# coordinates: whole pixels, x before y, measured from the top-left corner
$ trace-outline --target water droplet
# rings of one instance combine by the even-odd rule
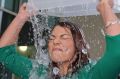
[[[56,76],[59,72],[59,68],[55,67],[53,68],[53,72]]]

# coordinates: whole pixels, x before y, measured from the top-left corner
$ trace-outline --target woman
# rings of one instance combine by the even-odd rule
[[[54,26],[51,34],[49,38],[48,45],[49,55],[52,61],[53,70],[55,67],[59,69],[59,73],[57,75],[57,73],[55,74],[53,73],[55,77],[62,76],[69,75],[66,73],[70,73],[72,74],[79,70],[81,68],[85,65],[88,64],[88,55],[83,52],[87,49],[86,48],[84,41],[80,32],[79,27],[69,22],[60,22],[55,25]]]
[[[120,56],[120,45],[119,47],[120,41],[120,25],[119,21],[117,17],[113,12],[112,9],[113,5],[113,1],[111,0],[101,0],[99,3],[97,8],[101,15],[105,24],[106,33],[110,35],[106,35],[106,50],[104,56],[98,61],[96,65],[92,66],[88,62],[88,55],[84,54],[85,53],[81,50],[86,48],[81,34],[79,29],[78,31],[78,27],[71,23],[65,22],[61,22],[55,25],[52,31],[48,41],[48,49],[50,58],[52,62],[51,63],[50,68],[40,65],[39,66],[34,68],[34,67],[31,60],[18,54],[15,50],[15,46],[10,44],[13,44],[17,39],[19,32],[21,29],[23,25],[28,18],[29,17],[27,12],[26,11],[26,5],[24,4],[20,9],[20,11],[14,20],[3,35],[0,40],[0,47],[2,47],[0,50],[0,62],[1,62],[11,71],[24,79],[33,78],[30,76],[34,74],[30,72],[33,71],[38,77],[35,79],[52,79],[50,78],[57,79],[61,78],[64,79],[112,79],[116,79],[117,75],[118,76],[120,68],[119,60]],[[20,17],[24,15],[24,17]],[[10,34],[9,35],[9,36],[6,35]],[[49,69],[52,68],[54,69]],[[72,73],[72,77],[71,75]]]

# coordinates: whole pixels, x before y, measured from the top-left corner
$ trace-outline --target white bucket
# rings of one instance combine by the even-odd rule
[[[52,16],[66,17],[73,16],[83,16],[90,15],[94,15],[98,14],[97,9],[96,11],[96,6],[98,2],[98,0],[28,0],[29,7],[31,7],[35,10],[41,10],[41,15],[44,14],[46,14]]]

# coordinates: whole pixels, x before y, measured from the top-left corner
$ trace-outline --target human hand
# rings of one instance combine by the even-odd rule
[[[111,7],[112,9],[114,5],[114,4],[113,0],[99,0],[99,2],[97,6],[97,10],[100,11],[102,8],[102,6],[107,5]]]
[[[30,14],[27,9],[27,3],[24,3],[20,6],[19,11],[17,16],[16,16],[18,20],[23,21],[21,22],[25,22],[29,19],[30,15]]]

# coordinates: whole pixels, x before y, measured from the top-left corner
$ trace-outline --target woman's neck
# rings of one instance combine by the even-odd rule
[[[68,69],[70,62],[69,61],[67,62],[58,64],[58,68],[60,69],[59,74],[62,76],[67,75],[68,71]]]
[[[74,62],[77,56],[75,54],[74,56],[71,60],[61,63],[57,64],[58,68],[60,69],[59,74],[62,76],[67,75],[68,72],[72,70],[69,69],[70,65],[71,63],[72,65],[73,60]]]

